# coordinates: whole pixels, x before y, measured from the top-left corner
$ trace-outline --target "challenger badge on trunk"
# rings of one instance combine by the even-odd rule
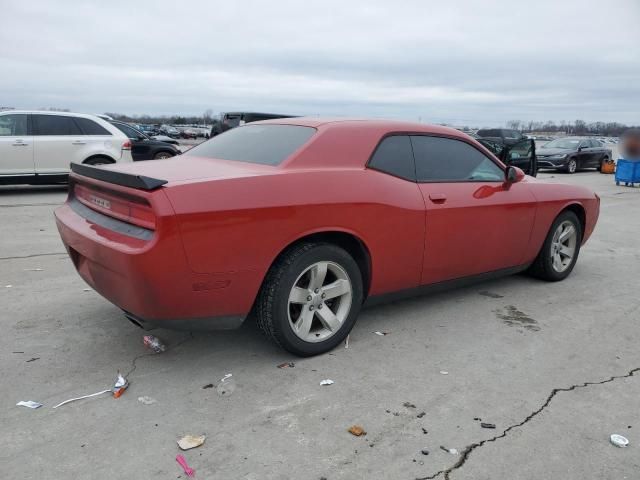
[[[90,201],[95,204],[103,208],[107,209],[111,209],[111,205],[110,201],[107,200],[93,195],[90,195]]]

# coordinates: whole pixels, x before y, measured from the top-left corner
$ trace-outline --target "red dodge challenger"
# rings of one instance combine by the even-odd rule
[[[314,118],[293,118],[259,122],[232,129],[173,159],[96,167],[72,164],[68,201],[55,212],[59,232],[73,262],[82,278],[138,325],[189,329],[237,327],[252,312],[266,335],[288,351],[305,356],[325,352],[345,340],[363,305],[526,270],[545,280],[558,281],[570,275],[581,248],[593,231],[599,214],[599,197],[584,187],[545,183],[526,176],[516,167],[507,167],[477,141],[454,129],[410,123],[370,120],[330,120]]]

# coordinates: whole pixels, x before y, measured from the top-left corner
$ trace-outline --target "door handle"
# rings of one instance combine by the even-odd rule
[[[86,143],[86,142],[78,140],[71,143],[74,145],[85,145]]]
[[[28,143],[23,141],[24,140],[17,140],[11,145],[16,146],[28,146]]]
[[[447,198],[445,194],[443,193],[433,193],[429,194],[429,196],[430,200],[434,203],[443,203],[445,202]]]

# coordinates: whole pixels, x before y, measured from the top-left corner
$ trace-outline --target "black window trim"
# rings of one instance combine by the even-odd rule
[[[439,180],[419,181],[417,178],[417,169],[415,155],[412,143],[411,147],[414,163],[414,179],[408,179],[380,169],[370,165],[371,162],[382,141],[388,137],[393,136],[423,136],[443,138],[460,141],[465,143],[475,149],[495,164],[505,175],[506,167],[500,161],[496,162],[496,158],[489,150],[484,147],[486,152],[479,148],[475,145],[465,139],[452,135],[422,132],[388,132],[380,139],[368,160],[365,167],[409,182],[418,184],[435,183],[504,183],[505,180],[480,180],[472,179],[450,180]]]

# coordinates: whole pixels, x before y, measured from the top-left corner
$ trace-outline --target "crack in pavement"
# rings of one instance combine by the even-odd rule
[[[640,372],[640,366],[631,370],[626,375],[613,376],[607,379],[597,382],[585,382],[581,384],[576,384],[569,387],[553,389],[541,407],[531,413],[522,421],[507,428],[500,434],[485,440],[471,444],[464,448],[459,459],[453,466],[429,476],[416,478],[416,480],[432,480],[444,474],[444,479],[449,480],[452,472],[462,467],[466,462],[473,451],[489,442],[494,442],[506,436],[512,430],[520,427],[527,423],[547,408],[556,395],[561,392],[568,392],[580,388],[584,388],[593,385],[600,385],[612,382],[619,379],[632,377],[635,373]]]
[[[67,255],[67,252],[60,252],[58,253],[49,253],[33,254],[21,256],[0,257],[0,260],[4,260],[23,259],[44,256],[66,255]]]

